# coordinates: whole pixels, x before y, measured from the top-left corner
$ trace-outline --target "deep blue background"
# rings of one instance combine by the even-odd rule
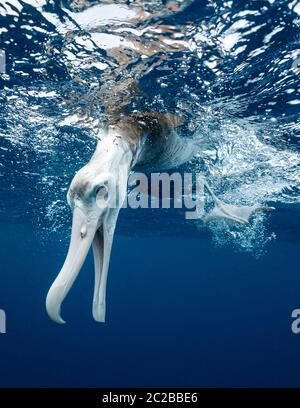
[[[38,233],[29,225],[15,225],[1,224],[1,273],[0,306],[7,311],[7,334],[0,336],[0,386],[273,386],[299,386],[300,367],[298,363],[300,348],[300,337],[291,332],[291,311],[300,306],[300,275],[297,267],[299,245],[277,241],[270,246],[267,255],[258,260],[251,256],[213,247],[210,240],[183,237],[171,238],[156,237],[139,239],[117,235],[113,250],[109,277],[106,325],[92,321],[91,312],[93,268],[90,256],[64,305],[63,315],[67,322],[65,326],[55,325],[46,315],[44,301],[48,288],[62,264],[68,243],[60,244],[54,239],[43,244]]]
[[[258,259],[249,254],[235,253],[232,248],[215,248],[207,232],[197,232],[176,212],[157,215],[147,211],[147,218],[121,213],[111,259],[107,297],[107,323],[101,324],[92,321],[93,264],[90,255],[63,306],[62,314],[68,324],[61,326],[53,323],[45,313],[45,297],[65,258],[70,213],[65,204],[66,190],[75,171],[87,162],[96,142],[74,127],[60,126],[59,120],[75,112],[91,89],[73,80],[63,49],[70,47],[81,63],[91,52],[65,38],[40,12],[25,3],[18,17],[8,14],[0,17],[1,27],[8,29],[0,34],[0,49],[6,50],[8,78],[0,77],[0,171],[0,308],[7,312],[7,334],[0,334],[0,386],[60,386],[300,386],[300,336],[291,332],[291,310],[300,308],[299,237],[299,210],[294,203],[299,193],[297,186],[297,169],[282,155],[283,167],[279,164],[269,187],[277,192],[276,181],[281,182],[276,199],[277,212],[271,215],[268,231],[276,231],[277,239],[268,246],[266,255]],[[193,27],[188,39],[195,41],[193,35],[204,31],[204,37],[196,43],[201,56],[194,52],[162,52],[141,62],[148,68],[139,79],[145,98],[137,102],[139,109],[173,112],[186,102],[191,105],[183,113],[187,120],[184,134],[191,138],[194,130],[187,129],[190,124],[202,129],[206,143],[215,132],[222,138],[222,119],[234,124],[237,118],[244,119],[245,132],[258,130],[250,125],[257,122],[260,138],[285,153],[299,146],[299,105],[287,103],[299,97],[299,72],[291,69],[299,47],[299,18],[285,0],[243,0],[234,1],[230,10],[224,1],[195,0],[180,12],[139,22],[141,29],[148,24],[182,25]],[[214,29],[222,22],[224,34],[245,10],[252,11],[246,18],[254,24],[239,31],[241,38],[231,51],[225,53],[220,46],[220,33]],[[64,21],[69,21],[61,2],[53,1],[44,9]],[[78,72],[88,85],[96,79],[102,84],[101,72],[85,67]],[[92,54],[98,62],[115,63],[99,46]],[[267,162],[248,176],[256,181],[265,169],[273,173]],[[209,69],[205,63],[211,56],[219,58],[218,72]],[[266,34],[274,34],[263,54],[251,53],[264,47]],[[40,89],[59,93],[57,98],[40,97]],[[127,74],[142,61],[133,55]],[[61,103],[74,94],[78,97],[72,106]],[[213,115],[210,119],[203,107],[211,102]],[[234,57],[233,51],[245,43],[248,47]],[[162,65],[155,66],[161,55],[167,57]],[[49,54],[46,45],[48,40],[53,48]],[[65,8],[71,9],[70,1],[64,0]],[[166,86],[161,87],[156,79],[162,79]],[[96,118],[101,110],[96,103]],[[138,41],[149,41],[141,36]],[[211,85],[202,87],[206,80]],[[38,114],[39,122],[32,121]],[[48,236],[57,227],[58,232]]]

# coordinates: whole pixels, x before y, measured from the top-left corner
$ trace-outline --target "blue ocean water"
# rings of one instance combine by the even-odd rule
[[[1,236],[0,308],[6,311],[7,333],[0,335],[0,386],[299,386],[299,366],[300,336],[291,332],[292,310],[300,308],[299,243],[299,91],[300,87],[299,46],[300,3],[295,0],[241,1],[173,1],[125,2],[21,0],[2,0],[0,7],[0,48],[6,55],[5,73],[0,74],[0,214]],[[200,221],[185,220],[181,210],[121,210],[114,241],[109,273],[106,324],[99,324],[92,320],[93,263],[90,255],[63,306],[66,325],[56,325],[46,314],[45,297],[65,258],[70,234],[71,214],[66,202],[66,191],[74,173],[88,161],[96,144],[95,135],[105,116],[100,89],[104,83],[114,83],[124,78],[137,78],[142,90],[128,109],[178,113],[186,119],[180,134],[198,145],[197,157],[178,170],[201,171],[222,200],[236,204],[269,204],[277,208],[275,212],[255,214],[248,226],[230,224],[220,221],[205,225]]]

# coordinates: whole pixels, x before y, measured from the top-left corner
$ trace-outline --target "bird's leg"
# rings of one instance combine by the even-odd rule
[[[254,212],[261,211],[272,211],[276,208],[267,206],[256,204],[252,206],[241,206],[233,205],[225,203],[218,198],[214,193],[205,180],[204,185],[208,191],[212,198],[215,204],[213,209],[205,216],[203,221],[206,223],[212,220],[222,218],[246,224],[248,223],[251,216]]]

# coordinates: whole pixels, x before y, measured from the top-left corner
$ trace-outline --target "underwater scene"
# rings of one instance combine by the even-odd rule
[[[0,294],[0,387],[300,387],[300,199],[300,2],[296,0],[103,0],[0,0],[0,249],[1,253]]]

